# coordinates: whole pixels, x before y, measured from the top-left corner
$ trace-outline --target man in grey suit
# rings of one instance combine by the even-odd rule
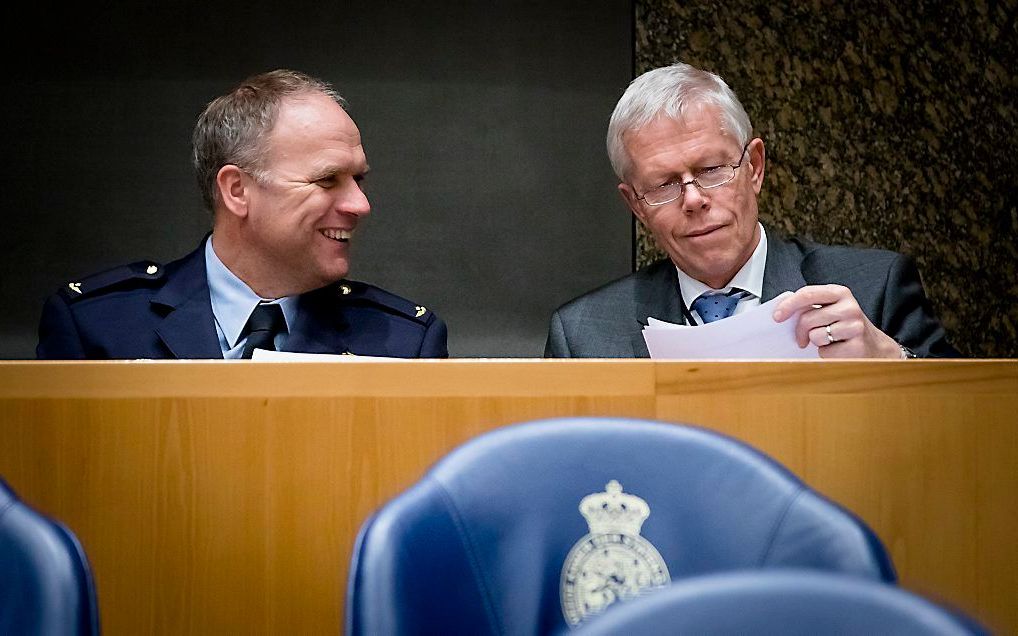
[[[796,320],[796,337],[801,348],[812,342],[823,358],[897,358],[956,356],[932,310],[912,260],[890,251],[827,246],[777,236],[758,222],[757,198],[763,185],[765,159],[764,140],[751,137],[752,123],[734,93],[719,76],[679,63],[647,72],[633,81],[618,103],[609,123],[607,142],[610,160],[620,181],[618,189],[625,203],[669,257],[564,304],[552,317],[546,349],[547,357],[648,357],[641,330],[649,317],[684,324],[700,324],[752,309],[786,291],[795,292],[776,306],[774,321]]]

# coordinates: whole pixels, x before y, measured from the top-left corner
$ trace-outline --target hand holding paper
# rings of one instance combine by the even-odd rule
[[[787,320],[781,323],[775,322],[773,314],[778,304],[793,293],[786,292],[752,310],[700,326],[690,326],[673,324],[650,317],[647,325],[643,330],[643,335],[652,359],[817,359],[819,355],[817,347],[811,342],[806,348],[800,348],[796,340],[796,320]]]

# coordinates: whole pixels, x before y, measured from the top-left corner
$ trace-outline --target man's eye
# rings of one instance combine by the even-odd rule
[[[725,166],[713,166],[707,167],[702,169],[697,172],[697,177],[703,176],[707,176],[717,172]]]
[[[319,179],[314,182],[321,187],[327,189],[331,188],[335,186],[337,182],[336,176],[330,176]]]

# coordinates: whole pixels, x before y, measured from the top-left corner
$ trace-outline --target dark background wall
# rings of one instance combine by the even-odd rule
[[[883,0],[789,2],[637,0],[636,7],[636,72],[682,60],[720,74],[739,95],[766,147],[768,163],[761,209],[762,220],[781,231],[828,243],[880,247],[908,253],[917,259],[926,289],[955,344],[971,356],[1018,357],[1018,173],[1014,147],[1018,134],[1018,81],[1014,70],[1018,49],[1018,2],[894,2]],[[641,234],[638,261],[642,264],[656,254]]]
[[[462,356],[540,355],[548,316],[559,303],[631,269],[631,224],[617,197],[602,146],[607,117],[636,67],[638,72],[679,59],[717,71],[738,91],[768,149],[768,175],[761,203],[763,220],[784,232],[830,243],[871,245],[915,255],[936,308],[960,348],[972,355],[1018,357],[1018,168],[1012,157],[1018,124],[1015,100],[1016,1],[894,4],[886,1],[781,3],[639,0],[634,13],[630,1],[537,3],[524,1],[420,3],[276,3],[256,2],[74,5],[60,12],[32,6],[8,10],[2,47],[8,67],[0,114],[7,125],[0,195],[5,225],[0,235],[0,291],[7,305],[0,317],[0,357],[31,357],[41,302],[57,285],[111,266],[140,259],[170,260],[192,249],[209,226],[188,165],[190,127],[206,102],[253,72],[293,67],[331,80],[348,97],[373,169],[369,185],[374,211],[356,247],[353,277],[377,283],[433,308],[451,324],[451,353]],[[639,262],[653,257],[645,238],[640,237]]]
[[[0,189],[5,229],[0,234],[0,290],[7,308],[0,316],[0,358],[33,357],[37,321],[44,297],[66,282],[115,265],[145,259],[167,262],[193,249],[211,224],[200,202],[189,165],[189,139],[194,120],[207,102],[251,74],[281,67],[295,68],[330,80],[349,100],[351,114],[360,126],[372,171],[367,184],[374,211],[356,245],[352,278],[373,282],[432,308],[450,324],[450,353],[461,356],[541,356],[549,316],[558,304],[632,268],[632,224],[617,198],[603,143],[607,117],[632,74],[632,2],[481,2],[254,2],[118,3],[11,9],[6,21],[7,84],[0,114],[6,125],[6,166],[0,173]]]

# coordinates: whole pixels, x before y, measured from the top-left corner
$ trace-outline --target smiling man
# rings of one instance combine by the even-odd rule
[[[545,355],[552,357],[648,357],[641,330],[648,317],[689,325],[711,322],[756,307],[787,290],[795,293],[777,305],[774,321],[795,320],[798,345],[816,344],[823,358],[897,358],[957,355],[933,314],[912,260],[890,251],[827,246],[778,236],[759,223],[757,201],[764,181],[765,153],[764,140],[752,137],[751,121],[734,93],[719,76],[679,63],[645,73],[630,84],[611,116],[607,138],[609,158],[620,181],[618,189],[627,206],[669,257],[564,304],[552,317]]]
[[[192,254],[164,266],[146,260],[69,283],[45,302],[36,356],[52,359],[170,358],[249,358],[255,348],[296,352],[333,353],[412,358],[447,356],[446,325],[426,307],[366,284],[345,279],[350,267],[350,244],[371,207],[361,185],[369,169],[358,128],[347,113],[343,99],[324,81],[293,71],[278,70],[249,78],[229,93],[212,101],[200,116],[193,134],[194,166],[205,203],[213,213],[213,231]]]

